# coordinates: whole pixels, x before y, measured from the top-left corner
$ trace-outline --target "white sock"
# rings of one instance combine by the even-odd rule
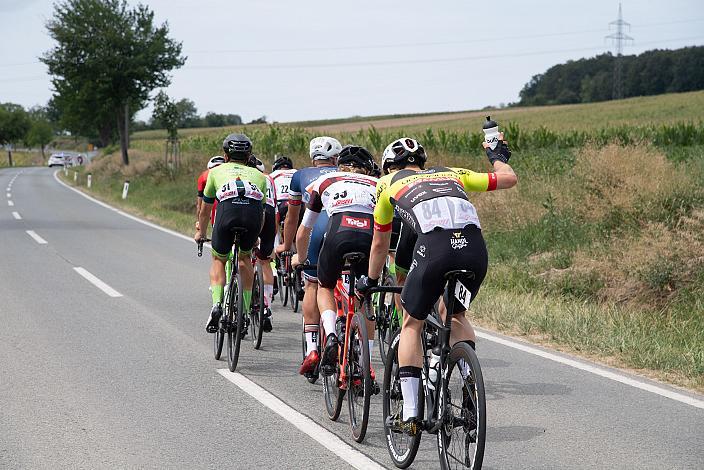
[[[404,377],[400,379],[403,398],[403,420],[405,421],[410,418],[418,416],[418,395],[420,378],[416,377]]]
[[[270,307],[270,302],[273,297],[273,284],[264,284],[264,302],[266,307]]]
[[[369,349],[369,359],[371,365],[372,358],[372,354],[374,346],[374,341],[375,340],[371,339],[369,341],[368,339]]]
[[[337,314],[334,310],[326,310],[321,313],[322,320],[326,336],[330,334],[335,334],[336,330],[335,329],[335,325]]]
[[[314,324],[309,325],[305,325],[305,332],[307,349],[306,350],[306,355],[310,354],[313,351],[317,349],[317,341],[319,326]]]

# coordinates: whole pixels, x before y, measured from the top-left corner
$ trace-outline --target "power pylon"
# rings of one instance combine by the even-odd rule
[[[630,30],[631,25],[623,20],[621,3],[619,3],[618,20],[609,23],[609,30],[615,25],[616,32],[606,36],[605,39],[610,40],[615,47],[616,56],[614,62],[612,99],[619,99],[623,98],[622,71],[622,55],[624,44],[634,40],[632,37],[624,33],[624,28]]]

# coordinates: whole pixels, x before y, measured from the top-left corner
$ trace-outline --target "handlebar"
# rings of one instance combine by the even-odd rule
[[[198,257],[202,257],[203,246],[205,242],[209,242],[212,240],[207,238],[202,238],[198,241],[197,242],[197,255]]]

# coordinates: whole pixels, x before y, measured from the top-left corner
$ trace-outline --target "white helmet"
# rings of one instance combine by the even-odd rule
[[[225,163],[225,158],[222,156],[217,155],[219,156],[213,156],[209,161],[207,165],[207,169],[211,169],[223,163]]]
[[[342,148],[342,146],[338,140],[334,138],[325,136],[317,137],[311,140],[309,150],[311,160],[327,160],[333,158],[339,154]]]

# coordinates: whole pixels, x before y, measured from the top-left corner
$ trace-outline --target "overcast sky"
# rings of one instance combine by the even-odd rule
[[[464,110],[516,101],[523,85],[533,76],[560,62],[593,56],[609,49],[607,24],[617,18],[619,1],[612,0],[508,0],[500,1],[357,0],[351,1],[311,0],[146,0],[160,22],[168,21],[172,37],[183,42],[184,53],[188,58],[185,66],[173,73],[173,81],[167,92],[176,99],[189,98],[195,102],[199,112],[237,113],[247,121],[265,114],[269,120],[284,121],[369,115]],[[0,0],[0,102],[13,102],[28,106],[46,103],[52,93],[48,74],[36,58],[53,46],[44,26],[54,10],[52,0]],[[624,19],[633,25],[628,33],[636,40],[624,50],[629,55],[655,48],[673,48],[704,44],[704,0],[626,0],[622,2]],[[137,115],[144,120],[150,116],[149,108]]]

